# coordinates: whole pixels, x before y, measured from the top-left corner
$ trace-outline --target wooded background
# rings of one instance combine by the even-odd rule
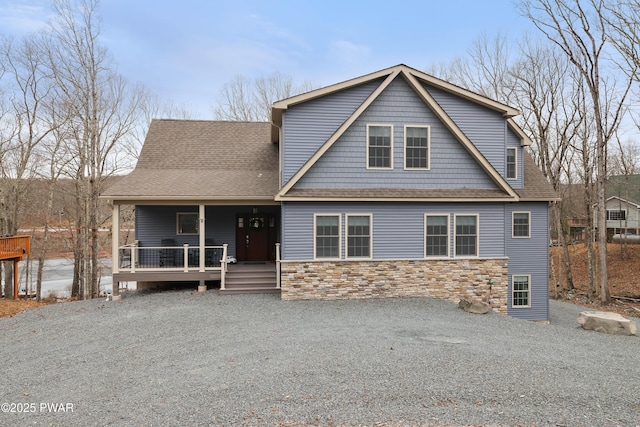
[[[142,86],[129,83],[117,72],[116,63],[101,42],[99,1],[95,0],[53,0],[55,16],[46,29],[17,40],[3,34],[0,45],[0,234],[17,234],[20,228],[37,228],[42,244],[33,256],[40,261],[36,280],[39,299],[42,271],[50,249],[49,241],[52,228],[65,228],[66,243],[74,258],[73,297],[90,298],[98,296],[99,229],[109,226],[111,210],[98,198],[107,181],[132,169],[152,117],[189,119],[193,113],[161,100]],[[638,143],[640,87],[640,0],[523,0],[516,5],[523,16],[527,16],[539,31],[517,40],[496,34],[482,34],[473,42],[465,56],[429,66],[425,72],[519,109],[518,123],[532,139],[531,153],[550,183],[563,196],[578,185],[580,197],[567,197],[552,206],[551,238],[565,248],[564,266],[552,269],[552,275],[563,275],[567,291],[573,287],[568,241],[569,223],[577,211],[584,222],[589,261],[589,297],[609,301],[605,227],[596,226],[605,223],[606,180],[612,175],[632,175],[638,173]],[[211,118],[226,120],[270,121],[270,103],[314,88],[313,82],[293,83],[292,78],[278,72],[253,80],[239,75],[222,87]],[[5,277],[11,276],[11,264],[3,265]]]

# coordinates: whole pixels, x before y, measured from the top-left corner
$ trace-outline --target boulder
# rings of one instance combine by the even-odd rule
[[[577,322],[581,325],[583,329],[618,335],[637,335],[637,330],[635,322],[628,319],[616,313],[597,311],[586,311],[580,313]]]
[[[492,310],[488,305],[482,302],[478,301],[469,301],[462,298],[459,302],[459,307],[467,312],[477,314],[485,314]]]

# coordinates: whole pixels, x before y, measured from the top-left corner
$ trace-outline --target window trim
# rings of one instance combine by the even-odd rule
[[[340,260],[342,255],[342,215],[339,213],[314,213],[313,226],[313,256],[314,260]],[[317,217],[338,217],[338,253],[337,257],[317,257]]]
[[[513,211],[512,214],[512,219],[511,223],[512,227],[512,238],[516,239],[520,239],[531,238],[531,212],[529,211]],[[525,236],[516,236],[515,233],[515,214],[527,214],[528,216],[527,231],[527,235]]]
[[[394,170],[394,127],[392,124],[372,123],[368,123],[366,130],[366,169],[375,170]],[[390,127],[390,167],[380,167],[370,166],[370,127]]]
[[[511,277],[511,307],[515,309],[526,308],[531,308],[531,299],[532,295],[531,288],[531,274],[513,274]],[[527,294],[527,299],[528,305],[515,305],[515,298],[514,298],[516,290],[514,285],[516,277],[527,277],[527,283],[528,287],[526,292]],[[523,292],[525,291],[519,290],[516,292]]]
[[[404,155],[403,164],[404,170],[430,170],[430,157],[431,152],[430,145],[430,125],[413,124],[415,125],[404,125],[404,146],[403,150]],[[407,128],[419,128],[427,130],[426,163],[426,168],[416,167],[407,167]]]
[[[176,212],[176,235],[199,235],[199,216],[198,212]],[[196,231],[193,233],[182,232],[181,229],[180,224],[180,220],[181,216],[194,216],[195,218],[195,225]]]
[[[450,258],[451,248],[451,218],[449,213],[425,213],[424,216],[423,241],[424,251],[424,259],[435,259]],[[446,241],[446,255],[427,255],[427,217],[446,217],[447,230]]]
[[[345,250],[344,249],[345,259],[366,260],[373,258],[373,213],[349,213],[345,215],[345,234],[346,236],[344,240]],[[369,217],[369,256],[349,256],[349,217]]]
[[[505,175],[506,179],[511,180],[517,180],[518,178],[518,151],[516,147],[507,147],[506,149],[505,168]],[[514,176],[512,177],[511,178],[508,174],[508,168],[509,164],[508,160],[509,156],[509,151],[511,150],[515,151],[514,152]]]
[[[460,214],[454,214],[454,218],[453,231],[454,235],[453,244],[453,254],[454,258],[478,258],[480,257],[479,253],[480,245],[479,246],[480,238],[480,234],[479,213],[462,213]],[[470,217],[472,216],[476,218],[476,234],[475,255],[458,255],[457,252],[457,217]]]

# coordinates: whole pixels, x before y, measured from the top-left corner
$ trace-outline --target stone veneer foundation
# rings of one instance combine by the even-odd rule
[[[508,263],[506,258],[498,259],[409,260],[335,261],[311,261],[307,262],[281,261],[281,299],[286,300],[315,299],[327,300],[402,297],[434,297],[457,303],[462,299],[482,301],[489,304],[494,311],[507,314]]]

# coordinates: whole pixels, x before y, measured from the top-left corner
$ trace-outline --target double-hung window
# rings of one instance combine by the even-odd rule
[[[512,147],[507,148],[506,165],[506,179],[517,179],[517,149]]]
[[[530,288],[530,275],[512,275],[512,307],[518,308],[530,307],[531,304],[530,299],[531,295]]]
[[[314,217],[314,229],[315,235],[314,258],[329,258],[336,259],[340,258],[340,215],[336,214],[330,214],[326,215],[322,214],[316,214]]]
[[[512,212],[512,237],[517,238],[530,238],[530,212]]]
[[[455,255],[459,257],[470,256],[478,256],[478,215],[474,214],[475,215],[455,215]]]
[[[368,153],[367,168],[374,169],[393,169],[393,125],[367,125],[367,149]]]
[[[346,215],[347,235],[347,258],[371,258],[371,214],[359,215],[351,215]]]
[[[425,257],[445,257],[449,255],[449,215],[443,215],[425,214]]]
[[[427,126],[405,126],[405,169],[429,169],[430,165],[429,160],[429,146],[430,128]]]
[[[191,235],[198,234],[198,213],[179,212],[177,215],[176,228],[177,226],[176,234],[181,235]]]

